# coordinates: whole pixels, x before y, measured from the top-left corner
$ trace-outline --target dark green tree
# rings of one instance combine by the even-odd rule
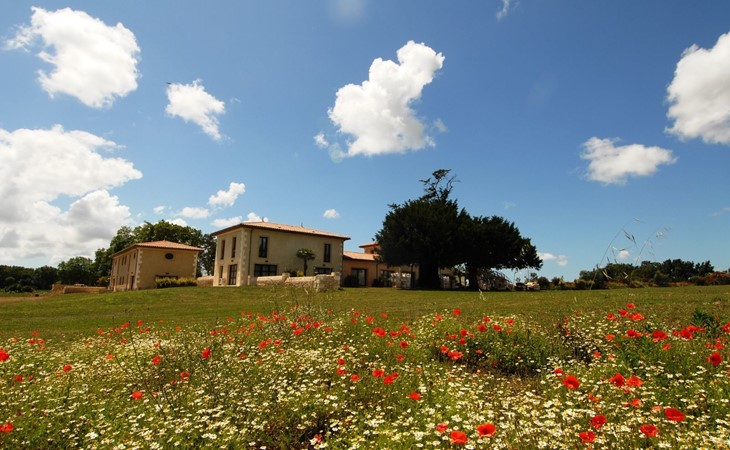
[[[50,290],[53,284],[59,280],[58,269],[50,266],[42,266],[34,270],[33,277],[33,286],[37,289]]]
[[[440,288],[439,269],[455,265],[461,261],[458,254],[459,219],[462,214],[459,210],[457,202],[449,198],[453,186],[454,178],[448,176],[449,170],[434,171],[431,178],[421,181],[424,185],[425,194],[418,199],[406,201],[402,204],[389,204],[390,210],[385,217],[382,229],[374,236],[380,247],[379,253],[383,261],[392,266],[419,264],[418,288],[435,289]]]
[[[96,273],[94,263],[90,258],[82,257],[75,257],[63,262],[59,263],[58,268],[58,273],[61,284],[75,284],[94,285],[96,281]]]

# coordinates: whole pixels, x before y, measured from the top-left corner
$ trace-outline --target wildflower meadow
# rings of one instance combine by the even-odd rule
[[[0,448],[216,448],[249,449],[582,448],[730,448],[730,370],[727,340],[730,335],[730,319],[697,309],[685,317],[659,319],[654,313],[661,305],[632,300],[627,289],[626,301],[618,307],[568,307],[553,320],[541,321],[528,314],[491,312],[488,297],[476,308],[438,307],[406,320],[393,314],[388,303],[334,308],[305,296],[266,312],[242,310],[207,324],[142,318],[120,322],[71,339],[49,338],[34,328],[0,340]]]

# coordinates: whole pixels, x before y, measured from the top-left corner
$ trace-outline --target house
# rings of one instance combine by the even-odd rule
[[[343,255],[343,276],[348,279],[359,287],[382,286],[393,286],[403,288],[412,288],[418,275],[418,265],[395,267],[391,267],[382,262],[377,254],[379,247],[377,243],[371,243],[358,246],[363,249],[363,252],[353,252],[345,251]]]
[[[158,241],[138,243],[130,246],[112,255],[112,269],[110,279],[109,289],[113,291],[122,291],[155,288],[155,278],[166,278],[196,277],[198,255],[204,249],[163,240]]]
[[[216,250],[213,286],[234,286],[255,285],[257,277],[270,277],[292,272],[304,272],[304,260],[297,256],[297,251],[303,247],[314,251],[314,259],[306,262],[308,268],[305,276],[330,274],[342,271],[344,242],[350,240],[348,236],[296,226],[264,222],[244,222],[213,233],[216,238]]]

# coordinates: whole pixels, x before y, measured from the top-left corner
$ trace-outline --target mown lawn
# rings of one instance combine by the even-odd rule
[[[349,289],[323,294],[284,288],[185,288],[109,294],[3,299],[0,303],[0,448],[229,448],[233,449],[466,448],[730,448],[730,351],[730,287],[685,287],[662,289],[482,293],[403,291],[387,289]]]
[[[335,312],[357,310],[389,314],[396,320],[407,322],[437,310],[460,308],[467,314],[478,316],[485,311],[502,315],[522,315],[542,323],[553,322],[572,311],[615,308],[628,302],[639,302],[663,320],[683,322],[697,309],[724,317],[730,316],[730,286],[703,287],[692,287],[602,290],[593,291],[490,292],[396,290],[380,288],[344,289],[336,292],[315,294],[300,290],[266,287],[222,288],[181,288],[113,293],[98,295],[78,294],[35,297],[17,297],[0,301],[0,340],[37,331],[50,338],[61,339],[77,337],[127,321],[166,322],[177,324],[213,324],[246,311],[268,314],[275,310],[283,310],[295,304],[302,304]]]

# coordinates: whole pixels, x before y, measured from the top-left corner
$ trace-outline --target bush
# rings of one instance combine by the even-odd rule
[[[186,287],[197,286],[197,280],[194,278],[174,278],[166,277],[164,278],[156,278],[155,283],[155,288]]]
[[[12,293],[30,293],[34,292],[32,287],[27,285],[23,285],[19,283],[15,283],[5,288],[5,292]]]
[[[359,281],[357,276],[353,275],[347,275],[343,280],[343,286],[346,287],[358,287],[359,285]]]

